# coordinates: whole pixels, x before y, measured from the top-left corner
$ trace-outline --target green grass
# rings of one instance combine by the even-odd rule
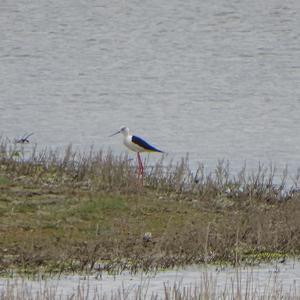
[[[76,207],[76,209],[73,213],[79,214],[80,217],[85,217],[87,216],[96,218],[104,214],[115,213],[121,212],[127,209],[125,201],[120,197],[114,196],[116,197],[98,197],[94,199],[90,199],[81,203],[79,207]]]
[[[9,178],[1,176],[0,177],[0,187],[8,185],[12,183],[12,182]]]

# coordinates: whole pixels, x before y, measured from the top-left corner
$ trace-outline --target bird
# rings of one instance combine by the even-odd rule
[[[124,135],[123,144],[129,149],[137,153],[138,169],[138,177],[142,176],[143,179],[144,173],[144,168],[140,155],[141,152],[151,152],[164,153],[163,151],[151,145],[142,138],[132,134],[131,133],[128,127],[124,126],[122,126],[119,130],[111,135],[109,136],[111,137],[120,133]]]
[[[29,137],[33,135],[34,134],[33,132],[29,134],[24,134],[22,138],[18,139],[15,140],[15,143],[26,144],[24,143],[29,143],[30,141],[29,142]]]

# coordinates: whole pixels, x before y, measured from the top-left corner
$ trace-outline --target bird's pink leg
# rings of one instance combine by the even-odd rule
[[[137,162],[138,162],[136,171],[137,173],[138,179],[140,176],[140,159],[138,151],[137,154]]]
[[[140,162],[141,170],[142,180],[144,176],[144,167],[140,156]]]
[[[141,174],[142,178],[143,180],[144,173],[144,169],[141,158],[139,152],[137,152],[138,164],[138,178],[139,178]]]

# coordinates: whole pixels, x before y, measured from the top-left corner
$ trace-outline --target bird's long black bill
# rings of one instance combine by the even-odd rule
[[[111,137],[120,133],[120,130],[115,133],[111,135],[108,136]]]

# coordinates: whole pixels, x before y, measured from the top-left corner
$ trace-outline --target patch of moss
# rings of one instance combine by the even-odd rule
[[[12,183],[12,180],[4,176],[0,176],[0,187],[3,186],[8,185]]]
[[[280,260],[285,260],[287,256],[287,254],[286,253],[276,252],[270,252],[266,251],[258,252],[253,251],[253,252],[244,253],[242,256],[242,261],[246,263],[256,263],[273,261]]]

